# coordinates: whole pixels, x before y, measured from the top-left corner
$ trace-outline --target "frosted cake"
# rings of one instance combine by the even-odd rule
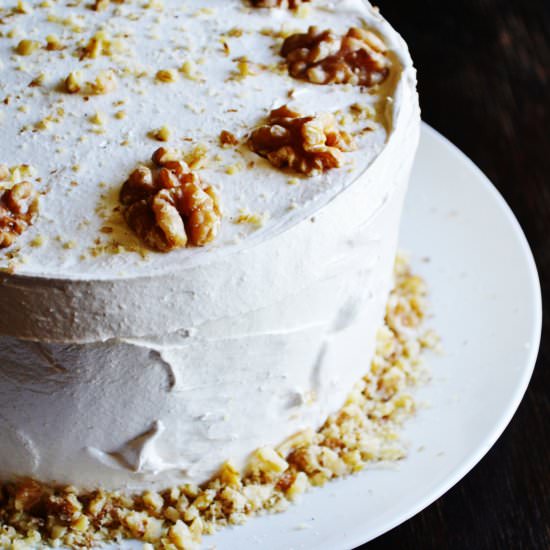
[[[372,6],[359,0],[298,2],[217,0],[8,2],[0,8],[0,453],[0,480],[30,477],[48,483],[133,491],[207,481],[228,458],[240,469],[253,450],[279,442],[308,427],[316,428],[340,406],[369,363],[390,289],[403,199],[418,139],[420,121],[414,69],[405,43]]]

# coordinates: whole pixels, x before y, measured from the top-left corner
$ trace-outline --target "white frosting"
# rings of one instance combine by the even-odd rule
[[[1,127],[0,150],[10,164],[33,163],[49,192],[43,197],[39,222],[17,242],[27,259],[14,274],[0,275],[0,374],[0,442],[0,477],[24,475],[81,485],[138,488],[204,480],[228,457],[241,466],[252,449],[265,444],[273,444],[300,429],[317,425],[342,403],[353,383],[367,368],[389,288],[403,197],[418,137],[419,117],[414,71],[404,42],[379,15],[360,0],[331,3],[318,0],[305,20],[283,10],[244,10],[240,1],[200,1],[200,7],[215,7],[215,15],[184,16],[197,11],[198,2],[166,1],[159,47],[152,48],[148,27],[159,15],[153,11],[137,23],[121,18],[135,35],[139,61],[156,69],[178,66],[186,54],[168,41],[175,34],[197,51],[206,46],[207,63],[198,67],[207,82],[200,85],[184,78],[172,85],[146,85],[147,94],[138,96],[135,82],[120,78],[118,92],[84,101],[81,97],[63,96],[68,115],[49,133],[19,133],[24,116],[11,105]],[[286,102],[289,89],[295,89],[296,104],[303,109],[334,110],[361,101],[383,106],[388,134],[383,125],[359,140],[359,150],[347,156],[354,163],[289,187],[288,176],[246,150],[220,151],[221,165],[214,161],[202,175],[219,187],[226,215],[220,239],[211,247],[148,255],[146,262],[136,253],[80,258],[104,222],[93,211],[101,192],[116,196],[96,184],[105,180],[116,191],[131,167],[149,157],[156,144],[146,138],[147,131],[166,123],[176,135],[213,143],[223,128],[241,135],[273,106]],[[269,63],[279,60],[269,38],[255,32],[261,28],[305,28],[314,21],[341,32],[365,20],[385,37],[395,59],[392,79],[377,97],[343,86],[316,86],[268,73],[225,84],[233,59],[246,51],[250,60]],[[108,134],[91,134],[83,145],[78,139],[84,115],[98,108],[107,112],[119,97],[128,98],[125,121],[110,120]],[[9,41],[0,38],[0,53],[4,62],[0,87],[14,94],[28,81],[10,68]],[[240,208],[270,213],[264,227],[254,232],[230,222]],[[51,33],[50,25],[39,25],[45,13],[38,10],[16,22],[24,35],[33,38]],[[230,39],[231,57],[222,57],[217,37],[235,26],[255,31]],[[31,113],[52,103],[60,94],[51,88],[33,96]],[[69,56],[47,70],[60,79],[79,62]],[[224,167],[241,159],[255,161],[255,167],[229,177]],[[73,236],[77,246],[64,250],[54,236]],[[101,14],[112,33],[121,28],[121,19]],[[27,245],[39,233],[47,243],[39,249]],[[206,108],[200,116],[182,107],[188,103]],[[71,13],[98,17],[83,4]],[[127,133],[132,135],[130,147],[116,146]],[[93,70],[114,61],[104,58],[92,62]],[[77,178],[79,185],[69,192],[63,182]],[[118,8],[122,14],[133,11],[133,3]],[[70,175],[70,166],[79,163],[81,171]],[[83,217],[88,217],[90,224],[78,226]],[[41,62],[24,57],[25,65]]]

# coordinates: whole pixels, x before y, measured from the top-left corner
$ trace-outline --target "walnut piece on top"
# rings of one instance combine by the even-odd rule
[[[0,249],[9,247],[14,243],[18,236],[22,234],[34,221],[38,212],[38,195],[30,182],[25,181],[16,184],[12,187],[4,191],[0,196]]]
[[[292,9],[295,9],[302,4],[310,2],[312,0],[251,0],[252,6],[257,7],[269,8],[280,7]]]
[[[342,37],[336,35],[330,30],[321,31],[317,27],[311,26],[307,33],[299,33],[289,36],[284,42],[280,54],[286,59],[289,72],[295,78],[304,79],[316,84],[343,83],[370,87],[383,82],[388,76],[391,63],[387,56],[387,49],[383,41],[371,31],[353,27]]]
[[[123,214],[129,226],[144,242],[147,246],[157,251],[166,252],[189,245],[203,246],[212,241],[218,234],[221,221],[221,212],[217,195],[212,187],[203,185],[199,176],[190,170],[186,163],[179,159],[179,155],[165,148],[158,148],[153,155],[154,169],[142,165],[135,169],[121,188],[120,201],[123,206]]]
[[[334,115],[326,113],[314,116],[303,116],[285,106],[276,109],[271,111],[267,123],[255,129],[250,136],[249,145],[253,151],[266,158],[275,166],[279,168],[288,168],[308,176],[334,168],[340,167],[343,163],[343,152],[354,150],[355,145],[351,136],[345,132],[336,129]]]

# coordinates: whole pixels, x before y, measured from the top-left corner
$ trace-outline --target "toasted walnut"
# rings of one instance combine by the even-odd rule
[[[162,83],[172,83],[176,82],[178,78],[178,72],[174,69],[162,69],[158,70],[155,76],[155,80]]]
[[[304,174],[309,175],[342,166],[343,160],[342,152],[350,151],[356,148],[353,139],[348,134],[335,128],[335,120],[332,114],[322,114],[315,116],[303,116],[285,106],[272,110],[268,118],[268,123],[259,127],[252,132],[249,142],[251,149],[260,155],[267,158],[273,165],[279,168],[287,167]]]
[[[158,141],[160,141],[164,142],[169,141],[171,133],[170,129],[165,125],[161,127],[148,133],[149,137]]]
[[[0,248],[5,248],[11,246],[18,236],[22,234],[28,226],[32,224],[38,212],[38,197],[31,183],[27,182],[21,182],[6,190],[0,196]]]
[[[14,506],[17,511],[29,511],[40,502],[44,494],[44,489],[39,483],[31,479],[24,479],[15,489],[14,502]]]
[[[221,218],[218,196],[212,187],[203,185],[198,175],[190,170],[185,162],[177,160],[174,152],[161,148],[153,153],[154,171],[144,165],[139,167],[131,173],[120,192],[120,201],[124,207],[124,216],[129,226],[150,248],[163,252],[184,247],[188,244],[196,246],[204,246],[215,238],[219,230]]]
[[[80,59],[94,59],[99,57],[102,55],[109,55],[111,47],[111,43],[108,39],[106,35],[103,31],[99,31],[89,39],[88,43],[82,48],[80,55]]]
[[[317,27],[311,26],[307,33],[300,33],[289,36],[282,45],[281,55],[286,58],[289,71],[293,77],[307,80],[315,84],[344,83],[365,86],[372,86],[383,82],[389,74],[390,62],[387,56],[387,49],[384,43],[377,35],[370,31],[358,28],[351,28],[344,37],[337,36],[330,30],[320,31]]]
[[[110,0],[95,0],[94,4],[93,5],[93,10],[98,11],[102,11],[106,10],[109,6],[110,2]]]
[[[220,134],[219,139],[221,146],[225,148],[228,147],[237,146],[239,143],[239,139],[232,133],[226,130],[222,130]]]
[[[4,163],[0,163],[0,182],[4,181],[9,179],[11,174],[8,165]]]
[[[72,94],[77,93],[81,90],[82,82],[82,76],[80,71],[71,71],[64,81],[64,87],[66,92]]]
[[[295,9],[302,4],[310,2],[312,0],[251,0],[252,6],[257,7],[269,8],[280,7],[286,8]]]

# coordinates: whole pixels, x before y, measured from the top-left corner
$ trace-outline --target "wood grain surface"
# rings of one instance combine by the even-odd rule
[[[550,298],[545,292],[545,283],[550,281],[550,0],[472,0],[412,2],[381,0],[378,4],[382,12],[407,40],[417,67],[423,118],[463,150],[492,180],[518,217],[535,254],[543,288],[544,312],[548,313]],[[366,550],[416,550],[443,549],[496,550],[550,550],[550,327],[545,322],[539,359],[528,391],[515,417],[496,445],[472,472],[432,506],[397,528],[362,547]]]

